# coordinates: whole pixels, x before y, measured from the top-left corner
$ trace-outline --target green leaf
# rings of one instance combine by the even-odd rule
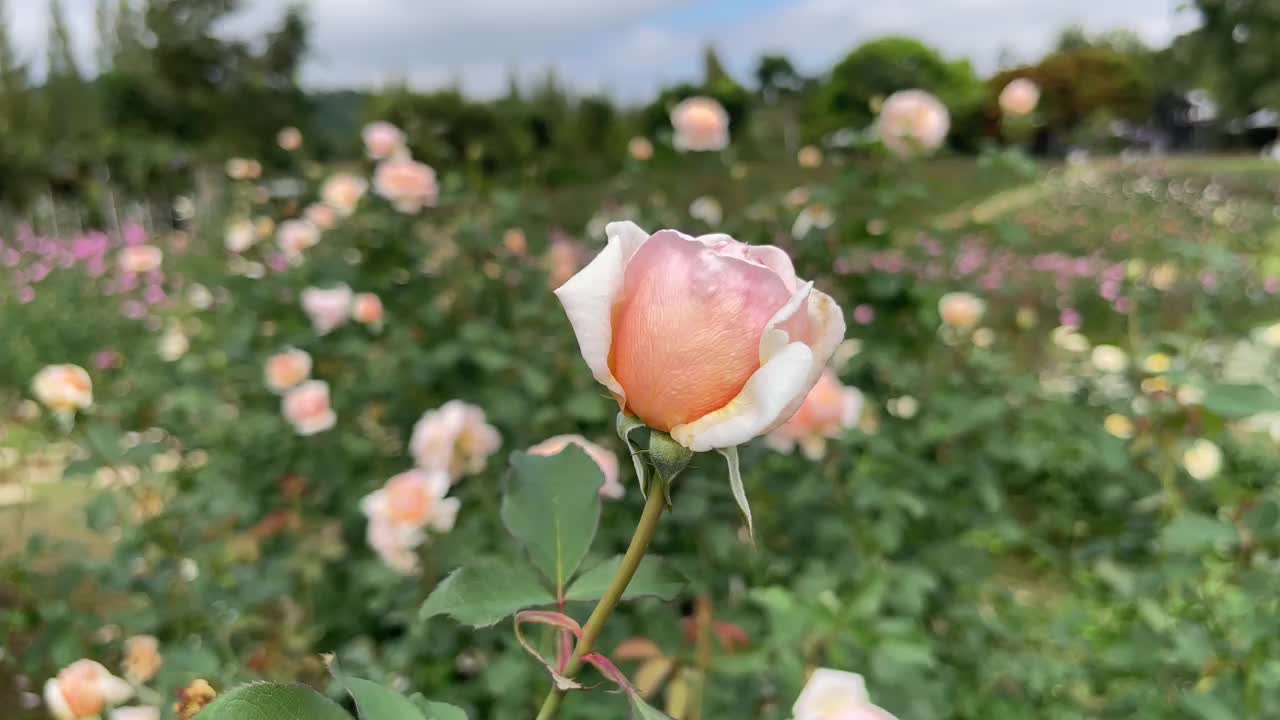
[[[736,446],[718,450],[725,458],[727,463],[732,494],[739,508],[747,527],[749,537],[754,538],[752,514],[743,484],[740,468],[739,458]]]
[[[1176,553],[1195,553],[1210,549],[1221,543],[1234,543],[1237,539],[1236,529],[1228,524],[1206,515],[1189,512],[1178,517],[1163,529],[1160,536],[1160,543],[1167,552]]]
[[[331,666],[331,671],[334,677],[348,692],[355,702],[360,720],[426,720],[420,710],[407,698],[395,691],[368,680],[345,676],[337,668],[336,663]]]
[[[1197,692],[1186,692],[1183,696],[1183,705],[1204,720],[1234,720],[1238,717],[1234,710],[1225,702],[1213,694]]]
[[[1226,418],[1242,418],[1266,412],[1280,411],[1280,400],[1265,386],[1258,384],[1218,384],[1207,387],[1202,404],[1209,411]]]
[[[598,492],[604,481],[603,472],[578,445],[570,444],[555,455],[547,457],[518,453],[512,455],[513,476],[511,489],[503,499],[501,515],[506,528],[525,548],[533,563],[553,585],[558,598],[582,561],[596,533],[601,509]]]
[[[668,601],[674,599],[688,581],[659,556],[648,555],[642,560],[622,599],[631,599],[649,596]],[[604,593],[621,564],[624,556],[618,555],[589,568],[572,582],[565,599],[572,601],[597,601]]]
[[[631,434],[636,430],[647,427],[639,419],[619,412],[616,417],[615,425],[617,434],[624,442],[633,461],[642,496],[647,497],[647,466],[640,453],[640,449],[630,438]]]
[[[218,696],[215,701],[199,713],[200,720],[351,720],[350,716],[338,705],[306,685],[288,685],[268,683],[257,683],[238,687]]]
[[[468,720],[466,713],[460,708],[450,704],[439,702],[429,701],[425,701],[421,704],[425,707],[426,720]]]
[[[628,698],[631,708],[631,714],[632,720],[673,720],[670,716],[649,705],[636,693],[628,693]]]
[[[483,559],[462,567],[452,573],[434,589],[420,609],[420,618],[424,620],[442,614],[450,615],[459,622],[476,627],[488,627],[519,610],[535,606],[554,604],[557,598],[548,591],[534,570],[525,564],[496,559]]]

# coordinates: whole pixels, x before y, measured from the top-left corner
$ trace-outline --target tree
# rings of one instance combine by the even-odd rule
[[[1194,0],[1193,5],[1200,15],[1201,25],[1194,35],[1203,57],[1215,65],[1215,94],[1223,106],[1236,114],[1245,114],[1264,108],[1280,108],[1280,51],[1280,4],[1272,0]]]

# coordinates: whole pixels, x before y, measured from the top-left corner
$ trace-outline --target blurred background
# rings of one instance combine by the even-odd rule
[[[327,686],[320,652],[335,652],[349,672],[461,707],[473,718],[530,718],[547,687],[545,673],[513,640],[508,622],[477,631],[418,608],[465,561],[513,554],[498,511],[510,482],[507,456],[563,434],[578,434],[612,456],[592,560],[622,552],[643,503],[614,426],[615,404],[590,376],[553,290],[605,247],[604,223],[621,220],[778,246],[843,308],[850,331],[832,363],[825,406],[798,426],[741,450],[757,526],[749,543],[720,462],[694,460],[653,546],[686,581],[678,593],[625,606],[601,641],[605,651],[651,643],[620,665],[670,717],[784,719],[814,667],[861,672],[876,703],[903,719],[1280,718],[1280,380],[1275,371],[1280,345],[1280,3],[1275,0],[793,0],[676,0],[423,3],[413,0],[0,0],[0,718],[54,718],[45,682],[86,658],[129,680],[134,703],[178,719],[197,679],[217,691],[257,678]],[[405,545],[386,542],[364,500],[399,473],[426,465],[419,440],[444,417],[456,520]],[[600,693],[566,703],[565,718],[623,717],[626,703]],[[685,122],[690,97],[704,110],[699,125]]]

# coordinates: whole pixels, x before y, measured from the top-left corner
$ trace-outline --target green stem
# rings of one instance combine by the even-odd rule
[[[582,658],[593,651],[594,645],[637,570],[655,534],[659,520],[666,506],[666,494],[663,481],[655,477],[649,488],[645,507],[620,567],[585,624],[573,657],[563,673],[565,677],[572,678],[583,668]],[[536,718],[540,720],[550,720],[556,717],[566,692],[553,686],[549,691]]]

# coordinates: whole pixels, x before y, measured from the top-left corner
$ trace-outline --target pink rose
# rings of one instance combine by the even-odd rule
[[[385,160],[401,152],[405,144],[405,134],[393,124],[386,122],[375,122],[365,126],[362,132],[362,137],[369,158],[376,160]]]
[[[597,464],[604,476],[604,483],[599,490],[599,496],[609,499],[619,499],[625,494],[625,488],[619,480],[619,464],[616,455],[607,449],[576,434],[565,434],[551,437],[529,448],[528,453],[532,455],[547,456],[556,455],[570,444],[574,444],[582,448],[591,459]]]
[[[87,372],[82,368],[73,364],[49,365],[40,370],[33,379],[32,391],[37,400],[52,410],[59,413],[70,413],[90,407],[93,402],[92,382]]]
[[[119,256],[119,264],[122,271],[134,274],[145,274],[159,269],[163,260],[163,251],[158,247],[150,245],[134,245],[121,248]]]
[[[304,289],[301,294],[301,303],[304,311],[308,316],[317,334],[324,335],[346,323],[350,318],[353,299],[353,293],[350,287],[344,284],[325,289],[314,287]]]
[[[417,213],[425,206],[435,206],[438,194],[438,186],[435,172],[431,167],[408,158],[394,158],[380,163],[375,171],[374,186],[377,193],[391,202],[396,209],[403,213]]]
[[[807,458],[817,461],[825,455],[826,439],[838,437],[845,431],[856,426],[862,411],[864,399],[859,389],[844,386],[833,371],[828,368],[821,376],[796,412],[788,421],[771,432],[767,439],[771,446],[781,451],[790,453],[798,443]]]
[[[457,400],[451,400],[439,408],[425,413],[415,425],[410,442],[410,450],[419,468],[444,472],[455,481],[465,474],[473,474],[483,470],[488,457],[499,449],[502,440],[496,429],[487,423],[482,408]]]
[[[285,254],[292,258],[299,258],[304,251],[318,244],[320,237],[320,230],[307,220],[291,219],[280,223],[277,234],[277,243]]]
[[[300,149],[303,143],[303,136],[301,132],[297,127],[289,126],[281,129],[277,135],[277,143],[279,147],[288,152],[294,152]]]
[[[320,192],[323,203],[333,209],[341,216],[345,217],[351,215],[355,210],[368,188],[368,180],[348,173],[335,173],[326,179],[321,188]]]
[[[670,113],[670,119],[675,132],[673,143],[678,151],[718,151],[724,149],[729,143],[729,117],[722,105],[712,98],[699,96],[687,98],[675,106]]]
[[[885,99],[875,126],[879,139],[893,153],[901,157],[930,153],[942,145],[950,128],[950,121],[948,109],[936,97],[922,90],[913,89],[896,92]]]
[[[376,294],[366,292],[355,294],[352,305],[352,316],[356,321],[368,326],[376,328],[381,326],[383,320],[384,310],[381,300]]]
[[[415,550],[422,542],[425,537],[421,530],[407,530],[376,517],[371,517],[367,527],[366,539],[370,546],[387,566],[403,574],[410,574],[418,570],[418,560]]]
[[[64,669],[55,677],[46,682],[43,693],[46,707],[56,720],[79,720],[101,716],[107,706],[120,703],[132,696],[134,690],[125,679],[114,676],[101,664],[86,658],[75,662]]]
[[[894,716],[871,703],[862,676],[852,673],[820,668],[813,672],[792,709],[793,720],[895,720]]]
[[[124,657],[122,665],[125,676],[131,683],[141,684],[150,680],[157,674],[164,660],[159,652],[158,640],[152,635],[138,635],[127,638],[124,644]]]
[[[336,226],[338,217],[337,212],[335,209],[327,205],[319,203],[314,203],[306,207],[303,214],[305,219],[321,231],[329,230]]]
[[[442,472],[416,469],[399,474],[388,480],[384,487],[366,496],[360,503],[361,510],[369,519],[367,539],[370,545],[389,566],[402,572],[409,573],[416,569],[417,559],[413,549],[426,540],[425,528],[440,533],[448,532],[453,529],[460,506],[459,499],[446,497],[451,485],[450,478]]]
[[[1012,80],[1002,89],[998,100],[1001,110],[1006,114],[1016,116],[1028,115],[1035,110],[1040,98],[1040,87],[1030,79],[1020,77]]]
[[[304,381],[309,377],[312,367],[312,357],[303,350],[291,348],[271,356],[265,366],[265,381],[268,388],[273,392],[279,394],[291,389]]]
[[[302,383],[287,392],[282,401],[282,413],[288,422],[292,424],[299,435],[308,436],[331,429],[336,423],[337,417],[330,404],[329,386],[325,381],[311,380]]]
[[[787,253],[773,246],[750,246],[719,233],[695,238],[670,229],[650,235],[629,221],[607,225],[608,245],[591,263],[556,291],[574,328],[581,352],[596,379],[610,390],[622,409],[652,428],[670,433],[677,443],[697,452],[732,447],[777,428],[795,412],[822,372],[845,332],[843,313],[830,297],[797,278]]]

